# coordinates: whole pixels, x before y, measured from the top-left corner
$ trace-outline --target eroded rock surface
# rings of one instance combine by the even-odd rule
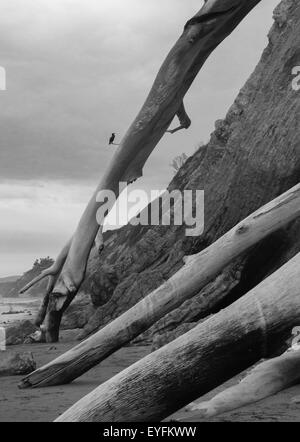
[[[300,64],[300,4],[293,0],[283,0],[274,12],[275,22],[269,34],[269,42],[256,69],[240,92],[223,121],[219,120],[208,144],[200,148],[181,168],[169,186],[169,190],[205,189],[205,230],[202,236],[193,238],[185,236],[185,227],[172,226],[141,227],[126,226],[116,232],[106,234],[105,248],[100,257],[93,253],[89,265],[88,276],[84,284],[85,290],[91,293],[93,302],[97,308],[79,337],[84,337],[102,327],[128,309],[176,272],[183,264],[182,257],[201,251],[253,211],[300,181],[300,147],[299,132],[300,110],[300,93],[292,89],[292,68]],[[202,313],[207,293],[213,289],[215,302],[205,308],[205,315],[212,313],[241,296],[289,259],[300,250],[299,220],[273,235],[227,269],[213,282],[192,299],[163,318],[136,342],[151,341],[155,335],[155,347],[167,342],[199,322],[203,317]],[[219,301],[225,294],[228,300]]]

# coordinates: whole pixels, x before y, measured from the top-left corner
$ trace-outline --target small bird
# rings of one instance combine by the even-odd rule
[[[115,133],[112,133],[112,134],[109,140],[109,145],[113,144],[115,139]]]

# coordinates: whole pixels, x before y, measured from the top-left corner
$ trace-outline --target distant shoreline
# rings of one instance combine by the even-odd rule
[[[5,327],[17,322],[28,319],[33,319],[38,309],[40,303],[40,299],[26,297],[16,298],[6,298],[0,296],[0,326]],[[3,314],[4,313],[10,313],[8,314]],[[18,313],[13,313],[16,311]]]

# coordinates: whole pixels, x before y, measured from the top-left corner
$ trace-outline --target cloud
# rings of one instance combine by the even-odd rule
[[[202,6],[200,0],[150,0],[88,0],[1,0],[0,30],[1,52],[0,64],[7,71],[7,91],[0,91],[1,106],[0,111],[0,251],[1,256],[0,273],[14,272],[13,261],[4,257],[14,255],[19,266],[23,261],[24,271],[37,255],[55,254],[62,245],[64,238],[72,234],[86,203],[112,157],[115,149],[106,145],[111,132],[117,132],[117,141],[124,135],[144,100],[163,59],[182,31],[184,23]],[[145,168],[145,177],[139,181],[139,187],[149,189],[155,175],[155,188],[164,189],[174,174],[169,165],[172,159],[183,152],[191,155],[199,141],[206,141],[213,130],[215,120],[223,117],[241,87],[255,66],[267,41],[267,33],[272,21],[272,10],[278,2],[271,0],[261,3],[241,25],[208,60],[186,97],[186,107],[192,119],[192,129],[172,136],[167,133],[149,159]]]
[[[0,184],[0,276],[8,274],[12,272],[19,273],[28,269],[37,257],[42,257],[47,255],[56,256],[64,244],[70,237],[75,229],[86,202],[94,188],[84,185],[78,186],[73,183],[45,182],[27,182],[25,185],[23,181],[8,182]],[[14,264],[13,256],[16,262]]]
[[[168,0],[161,5],[157,0],[151,2],[106,0],[85,2],[61,0],[45,1],[35,1],[5,0],[5,12],[0,19],[0,35],[4,56],[1,61],[7,69],[7,92],[1,96],[2,102],[0,113],[1,127],[0,177],[22,179],[59,179],[90,180],[100,176],[112,155],[112,149],[106,146],[110,132],[116,131],[120,137],[126,130],[145,97],[164,54],[168,51],[174,34],[181,30],[183,21],[181,15],[184,8],[177,3],[171,19],[169,12],[172,1]],[[153,23],[162,32],[153,32]],[[173,25],[174,30],[170,36],[166,33]],[[189,7],[185,10],[187,16],[193,8]]]
[[[53,179],[96,180],[102,174],[113,153],[106,143],[110,134],[114,130],[120,138],[125,132],[144,100],[160,65],[167,52],[181,32],[185,21],[199,9],[199,0],[194,0],[184,3],[180,0],[171,0],[144,2],[137,0],[91,0],[87,3],[82,0],[41,0],[37,2],[33,0],[3,0],[4,12],[0,18],[0,36],[3,55],[1,61],[7,71],[7,91],[1,95],[0,179]],[[192,93],[187,96],[199,141],[207,137],[217,110],[217,117],[224,115],[224,102],[230,104],[234,90],[242,85],[240,78],[244,73],[249,74],[249,64],[254,66],[257,60],[256,39],[260,52],[262,35],[265,42],[266,27],[265,22],[270,20],[270,6],[259,17],[256,12],[255,35],[244,37],[248,31],[246,22],[239,31],[242,37],[244,54],[241,55],[240,39],[233,38],[209,61]],[[172,150],[182,148],[181,136],[161,141],[165,148],[160,151],[160,163],[166,164]],[[185,134],[185,149],[194,146],[195,133]],[[201,128],[201,121],[205,121],[205,127]]]

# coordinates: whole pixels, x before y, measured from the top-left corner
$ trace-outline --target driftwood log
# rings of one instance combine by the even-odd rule
[[[300,382],[300,350],[295,351],[289,351],[278,357],[263,362],[257,365],[239,384],[232,386],[221,392],[208,401],[197,403],[191,403],[186,407],[186,411],[195,412],[195,417],[202,419],[213,417],[225,412],[231,411],[256,402],[273,395]]]
[[[187,128],[191,124],[183,104],[183,99],[201,68],[209,56],[220,43],[234,30],[247,14],[258,4],[261,0],[206,0],[204,5],[196,15],[186,23],[183,33],[166,58],[160,69],[145,103],[117,149],[113,159],[85,210],[83,214],[73,238],[59,257],[50,275],[50,282],[38,321],[39,324],[45,315],[46,338],[50,343],[59,340],[59,330],[62,314],[72,301],[78,291],[85,275],[88,258],[99,229],[99,224],[105,220],[96,220],[96,214],[102,205],[101,198],[101,191],[113,191],[118,196],[119,182],[131,183],[142,176],[142,170],[145,163],[151,153],[168,129],[173,119],[177,115],[180,122],[180,128]]]
[[[186,259],[186,264],[165,283],[126,312],[89,338],[45,366],[40,368],[22,381],[19,387],[40,387],[61,384],[70,382],[90,369],[149,328],[153,324],[166,314],[193,296],[221,271],[230,262],[264,238],[300,215],[300,186],[299,184],[260,209],[241,222],[209,247],[198,254],[190,256]]]
[[[95,422],[105,421],[126,422],[141,422],[160,421],[194,400],[200,397],[272,353],[276,345],[281,345],[294,326],[299,325],[300,310],[299,286],[300,282],[300,253],[239,300],[202,323],[189,332],[126,369],[97,388],[74,405],[56,420],[62,422],[74,421]]]

